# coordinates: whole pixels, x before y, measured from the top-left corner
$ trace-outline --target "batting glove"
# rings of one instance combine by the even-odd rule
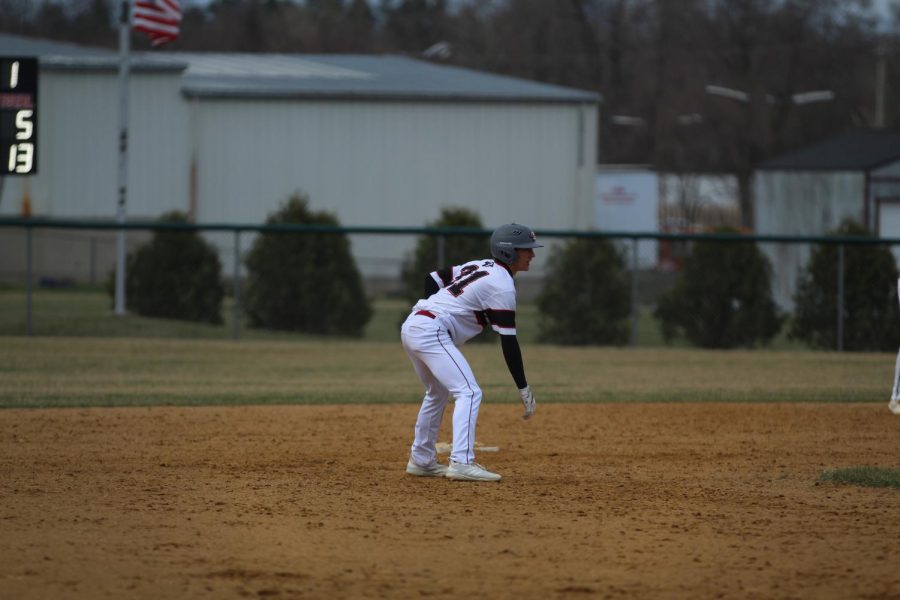
[[[523,419],[529,419],[534,413],[536,409],[536,401],[529,385],[519,390],[524,409]]]

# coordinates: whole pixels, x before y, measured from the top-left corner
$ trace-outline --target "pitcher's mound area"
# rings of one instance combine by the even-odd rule
[[[900,598],[900,491],[816,484],[822,470],[863,465],[899,468],[900,419],[880,404],[793,404],[541,405],[532,421],[521,421],[519,406],[485,404],[477,438],[500,451],[480,453],[478,461],[504,476],[501,483],[468,483],[407,476],[404,470],[418,405],[374,406],[0,410],[0,596],[7,598],[407,598]],[[440,440],[450,440],[448,413]]]

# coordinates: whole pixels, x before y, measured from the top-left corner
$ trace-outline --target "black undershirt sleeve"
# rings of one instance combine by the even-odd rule
[[[430,274],[425,276],[424,287],[424,294],[423,298],[428,298],[435,293],[440,289],[438,284]]]
[[[501,344],[504,357],[509,370],[514,380],[517,387],[521,389],[527,386],[521,352],[516,335],[501,335]]]
[[[445,287],[449,285],[453,280],[453,267],[445,267],[447,268],[437,269],[436,273],[440,279],[443,285],[440,287]]]

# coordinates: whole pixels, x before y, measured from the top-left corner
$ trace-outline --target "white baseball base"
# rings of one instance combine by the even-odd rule
[[[474,445],[477,452],[499,452],[499,447],[495,446],[487,446],[476,441]],[[436,445],[436,449],[439,454],[449,454],[452,448],[452,444],[447,442],[438,442]]]

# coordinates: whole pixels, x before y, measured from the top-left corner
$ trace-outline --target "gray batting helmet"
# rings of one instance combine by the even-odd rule
[[[516,258],[515,248],[538,248],[544,246],[536,242],[536,237],[532,229],[527,226],[514,223],[499,226],[493,233],[491,237],[491,253],[494,258],[506,264],[512,264]]]

